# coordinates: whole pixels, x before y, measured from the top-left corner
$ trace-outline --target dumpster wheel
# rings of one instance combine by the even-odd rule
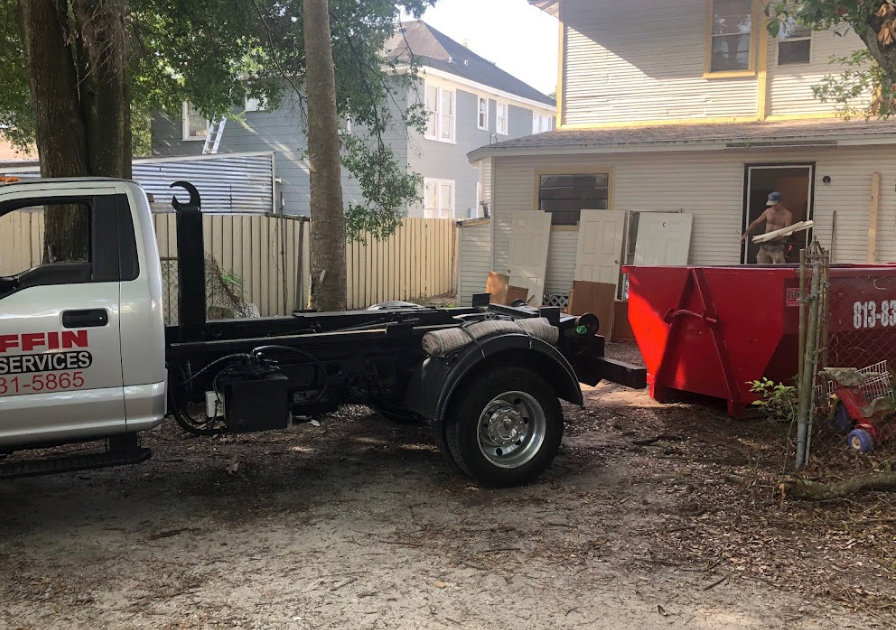
[[[496,487],[516,486],[531,482],[549,466],[558,452],[563,432],[563,417],[561,407],[553,388],[540,376],[526,369],[509,367],[485,374],[457,393],[459,404],[452,405],[445,422],[445,436],[452,459],[468,475],[484,485]]]

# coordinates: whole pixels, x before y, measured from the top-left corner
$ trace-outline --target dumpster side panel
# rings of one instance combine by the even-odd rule
[[[648,368],[652,394],[659,400],[672,400],[674,389],[728,400],[730,411],[754,401],[748,383],[765,375],[789,382],[796,374],[798,321],[797,271],[793,268],[696,267],[692,268],[634,267],[627,269],[630,280],[629,304],[632,327]]]
[[[896,366],[896,269],[888,266],[841,269],[832,269],[830,273],[829,304],[829,348],[828,363],[833,366],[863,368],[885,360],[892,366]]]

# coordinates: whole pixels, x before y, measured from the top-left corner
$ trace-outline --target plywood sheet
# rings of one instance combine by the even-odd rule
[[[575,316],[592,313],[598,317],[600,323],[599,334],[609,339],[612,335],[615,310],[615,302],[616,288],[615,284],[580,281],[574,281],[568,312]]]
[[[528,303],[529,297],[529,292],[528,288],[524,287],[509,286],[508,288],[506,300],[503,304],[512,305],[517,300],[522,300]]]
[[[494,304],[506,304],[510,279],[506,274],[495,272],[489,272],[485,291],[491,295],[490,301]]]

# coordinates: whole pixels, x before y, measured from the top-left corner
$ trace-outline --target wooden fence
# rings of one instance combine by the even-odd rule
[[[310,223],[302,218],[277,215],[205,215],[204,220],[204,247],[229,281],[241,287],[244,301],[255,305],[262,316],[284,315],[307,306],[310,283]],[[456,262],[457,229],[453,220],[410,218],[388,239],[381,242],[367,236],[365,245],[355,241],[347,245],[347,300],[349,309],[364,308],[374,303],[392,300],[409,300],[452,293],[457,289]],[[40,263],[43,237],[43,215],[39,212],[8,214],[0,220],[0,275],[8,275]],[[170,315],[176,307],[176,263],[177,253],[175,215],[170,213],[154,214],[155,230],[166,281],[166,308]]]

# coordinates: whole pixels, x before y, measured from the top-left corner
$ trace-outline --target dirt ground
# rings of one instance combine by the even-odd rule
[[[282,433],[204,439],[185,436],[171,422],[143,441],[156,452],[151,461],[134,467],[0,483],[0,627],[42,629],[97,628],[432,628],[545,629],[568,628],[896,628],[896,514],[890,494],[873,493],[822,504],[798,503],[780,495],[788,448],[777,429],[763,421],[731,421],[717,410],[695,405],[657,405],[644,394],[604,384],[586,391],[586,408],[565,407],[569,425],[559,457],[538,483],[521,489],[485,490],[472,485],[436,452],[425,426],[396,426],[363,408],[350,408]],[[863,467],[884,467],[892,453],[882,450],[858,462],[837,440],[823,441],[806,475],[832,480]],[[631,347],[615,346],[614,354],[632,357]]]

